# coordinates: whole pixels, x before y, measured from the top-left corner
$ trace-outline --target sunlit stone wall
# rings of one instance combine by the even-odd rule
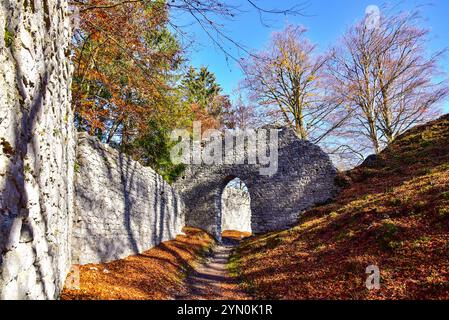
[[[0,299],[52,299],[58,297],[70,265],[70,228],[73,205],[73,177],[75,148],[73,122],[70,98],[71,67],[69,58],[71,30],[66,1],[52,0],[31,1],[27,0],[1,0],[0,5],[0,254]]]
[[[81,133],[78,137],[76,172],[76,190],[75,213],[73,227],[72,254],[73,262],[82,264],[103,262],[123,258],[132,254],[140,253],[153,247],[164,241],[175,238],[181,231],[184,224],[183,204],[176,190],[151,168],[143,166],[109,146],[100,142],[94,137]]]

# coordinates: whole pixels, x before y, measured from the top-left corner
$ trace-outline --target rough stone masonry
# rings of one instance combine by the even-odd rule
[[[251,215],[250,200],[249,193],[241,189],[236,188],[228,186],[223,190],[222,199],[221,230],[225,231],[228,230],[235,230],[245,232],[251,232]]]
[[[279,155],[277,172],[271,176],[260,175],[260,164],[196,165],[189,166],[182,177],[172,186],[167,183],[152,169],[141,165],[112,148],[85,134],[80,134],[78,140],[75,187],[75,213],[73,226],[72,247],[73,262],[82,264],[108,261],[121,258],[144,251],[179,234],[184,224],[204,229],[217,238],[221,238],[223,210],[231,209],[231,216],[224,217],[225,227],[232,225],[241,228],[249,229],[255,234],[286,228],[295,224],[301,212],[320,202],[324,202],[332,198],[336,191],[334,180],[336,171],[328,157],[319,147],[299,139],[292,129],[282,128],[279,132],[278,151]],[[239,201],[242,195],[229,202],[229,191],[222,196],[227,183],[236,177],[240,178],[247,186],[251,200],[246,212],[241,212],[237,206],[245,207]],[[224,199],[225,208],[221,207]]]
[[[75,142],[73,124],[73,114],[70,101],[71,67],[69,59],[71,32],[66,1],[52,0],[33,1],[19,0],[1,0],[0,5],[0,254],[0,299],[53,299],[58,297],[70,264],[70,235],[73,207],[73,173],[75,150]]]
[[[248,188],[251,200],[251,231],[256,234],[287,228],[295,224],[302,212],[316,204],[325,202],[331,199],[337,191],[334,181],[337,172],[328,156],[320,147],[298,138],[293,129],[283,128],[278,131],[278,167],[276,173],[271,176],[260,174],[261,163],[249,164],[247,151],[248,142],[239,146],[241,150],[236,150],[235,154],[243,154],[245,158],[244,164],[228,164],[224,163],[211,165],[201,164],[190,165],[175,186],[180,193],[185,204],[186,225],[202,228],[220,240],[221,234],[222,193],[225,187],[231,180],[238,178],[243,181]],[[247,137],[236,135],[234,141],[248,141]],[[272,143],[266,139],[267,144]]]

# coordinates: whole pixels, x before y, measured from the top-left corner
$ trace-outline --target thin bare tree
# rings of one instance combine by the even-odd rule
[[[393,142],[397,136],[414,125],[421,123],[434,117],[439,103],[448,95],[447,80],[436,81],[440,75],[438,62],[446,50],[442,50],[432,54],[427,54],[427,48],[429,31],[420,26],[421,18],[417,12],[379,15],[375,24],[367,23],[366,19],[357,23],[348,30],[337,47],[332,50],[328,66],[328,88],[332,88],[332,96],[341,102],[341,111],[350,115],[348,124],[342,128],[341,132],[358,137],[358,141],[366,140],[377,154],[387,145]],[[360,146],[367,146],[360,142]]]
[[[321,76],[327,61],[327,57],[316,55],[316,46],[305,37],[306,30],[303,26],[288,25],[284,30],[274,33],[266,49],[258,52],[248,59],[243,68],[245,76],[243,87],[247,89],[250,97],[261,105],[266,107],[266,114],[272,118],[273,122],[293,127],[300,138],[318,142],[331,132],[338,122],[331,116],[336,108],[334,104],[330,104],[326,98],[325,89],[322,85]]]
[[[226,126],[230,129],[237,129],[242,130],[261,127],[264,124],[260,118],[258,114],[257,109],[254,105],[249,102],[245,101],[241,93],[238,93],[236,100],[232,103],[232,107],[226,119]]]

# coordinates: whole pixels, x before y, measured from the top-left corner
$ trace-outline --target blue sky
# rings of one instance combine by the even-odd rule
[[[381,7],[384,1],[364,0],[359,1],[349,0],[308,0],[305,12],[306,16],[264,15],[269,24],[269,28],[260,22],[258,13],[249,7],[245,0],[233,0],[226,3],[241,4],[241,9],[247,11],[238,16],[233,20],[222,21],[224,31],[236,41],[243,44],[249,49],[261,49],[266,45],[272,32],[281,29],[288,23],[303,24],[308,30],[308,37],[317,44],[320,51],[324,51],[336,42],[348,27],[354,22],[364,17],[365,8],[369,5],[377,5]],[[233,61],[226,62],[225,56],[202,30],[198,24],[193,24],[183,29],[194,39],[194,43],[190,48],[189,58],[191,64],[197,67],[206,66],[216,74],[218,81],[226,93],[233,96],[233,92],[242,78],[242,74],[237,64]],[[429,52],[449,47],[449,0],[434,0],[429,6],[427,2],[410,0],[399,2],[390,2],[404,10],[411,9],[421,5],[427,4],[419,8],[426,19],[423,25],[431,30],[429,45]],[[280,1],[268,0],[257,0],[257,4],[266,8],[288,8],[304,1],[284,0]],[[449,74],[449,55],[440,63],[443,70]],[[178,23],[185,24],[193,21],[188,15],[184,17],[177,17]],[[449,103],[445,103],[444,112],[449,112]],[[233,55],[238,56],[239,52],[234,48]],[[239,57],[245,57],[243,52]]]

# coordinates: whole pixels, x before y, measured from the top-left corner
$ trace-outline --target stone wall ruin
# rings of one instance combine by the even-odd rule
[[[53,299],[58,297],[70,265],[70,235],[73,207],[73,175],[75,151],[75,136],[70,92],[72,67],[68,57],[70,52],[71,29],[66,1],[52,0],[33,1],[13,0],[1,0],[0,5],[0,284],[0,299]]]
[[[231,187],[227,187],[223,190],[222,199],[222,204],[221,227],[222,231],[232,230],[251,233],[251,213],[250,200],[249,193],[243,190]]]
[[[294,224],[301,213],[315,204],[329,200],[336,192],[334,181],[336,172],[328,156],[318,147],[306,141],[299,140],[291,129],[279,130],[278,171],[272,176],[260,175],[261,165],[248,164],[191,165],[178,182],[170,186],[151,169],[146,168],[89,137],[81,136],[78,152],[79,163],[75,163],[76,138],[74,131],[70,92],[72,68],[69,62],[71,33],[67,1],[63,0],[28,1],[24,0],[2,0],[0,6],[0,299],[57,299],[71,264],[107,261],[143,251],[165,240],[173,238],[184,224],[204,229],[219,239],[221,235],[221,195],[228,182],[238,176],[248,187],[251,199],[251,227],[253,234],[286,228]]]
[[[164,181],[162,177],[149,167],[145,167],[109,146],[84,133],[80,133],[78,137],[77,158],[77,166],[75,184],[75,209],[72,236],[72,263],[81,264],[106,262],[146,251],[164,241],[173,239],[180,233],[184,223],[183,206],[180,197],[174,188]]]
[[[262,164],[249,164],[246,158],[243,164],[215,164],[211,165],[201,164],[190,165],[182,177],[175,185],[182,197],[186,208],[185,217],[187,225],[203,229],[220,239],[221,235],[221,197],[223,190],[230,180],[237,178],[243,181],[248,188],[251,200],[251,231],[256,234],[288,228],[296,223],[300,214],[315,205],[330,200],[338,190],[333,182],[337,172],[327,154],[323,152],[321,148],[307,141],[300,140],[292,129],[283,128],[278,131],[278,167],[276,173],[271,176],[260,174]],[[236,153],[248,155],[244,150],[237,150]],[[244,144],[243,149],[248,147]]]

